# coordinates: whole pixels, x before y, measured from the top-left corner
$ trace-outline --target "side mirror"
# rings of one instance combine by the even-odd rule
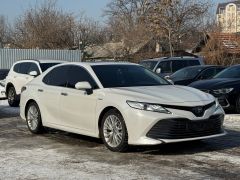
[[[161,68],[157,68],[156,71],[157,74],[160,74],[161,72]]]
[[[37,71],[33,71],[29,72],[29,75],[35,77],[38,75]]]
[[[165,76],[164,78],[168,80],[170,79],[170,76]]]
[[[78,90],[85,90],[86,91],[88,95],[93,93],[91,85],[90,86],[89,82],[85,81],[81,82],[79,82],[75,84],[75,88]]]

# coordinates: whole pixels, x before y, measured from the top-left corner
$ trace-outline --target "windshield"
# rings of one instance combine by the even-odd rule
[[[149,70],[143,67],[135,65],[95,65],[97,66],[92,66],[92,68],[100,81],[102,84],[104,88],[119,87],[125,87],[144,86],[151,86],[168,85],[170,84],[165,79],[161,78]]]
[[[230,67],[224,70],[217,74],[214,78],[240,78],[240,66],[232,66],[234,67]]]
[[[171,79],[178,81],[179,80],[183,80],[192,79],[196,77],[204,68],[205,67],[197,66],[195,67],[189,67],[179,70],[172,75],[171,74]]]
[[[61,63],[40,63],[40,65],[42,72],[46,71],[47,69],[53,66],[60,64]]]
[[[153,70],[154,70],[155,67],[157,63],[157,61],[144,61],[140,62],[140,64],[141,65],[148,69]]]

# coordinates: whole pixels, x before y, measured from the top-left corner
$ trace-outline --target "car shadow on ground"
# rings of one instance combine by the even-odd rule
[[[128,153],[136,153],[154,155],[183,155],[199,153],[216,151],[227,150],[240,147],[240,131],[226,129],[228,133],[227,135],[221,137],[203,140],[184,142],[168,144],[163,144],[155,146],[130,146]],[[94,148],[104,146],[101,140],[99,139],[86,136],[61,131],[48,128],[44,136],[49,139],[62,143],[70,145],[75,145],[84,146],[88,148],[90,147]]]

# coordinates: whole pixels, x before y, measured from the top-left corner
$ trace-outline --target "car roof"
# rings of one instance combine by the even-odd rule
[[[67,62],[69,63],[65,63],[65,65],[70,65],[68,64],[73,65],[89,66],[93,66],[108,65],[138,65],[139,67],[139,64],[132,63],[128,62]]]
[[[154,61],[162,61],[167,60],[165,61],[170,60],[187,60],[185,59],[192,60],[198,60],[201,58],[197,56],[183,56],[181,57],[163,57],[151,59],[142,60],[141,62]]]
[[[63,63],[68,61],[61,60],[47,59],[22,59],[18,61],[17,62],[17,63],[21,62],[25,62],[34,61],[40,63]]]

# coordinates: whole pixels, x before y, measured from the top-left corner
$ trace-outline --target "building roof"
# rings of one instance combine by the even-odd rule
[[[236,5],[238,7],[240,7],[240,0],[234,0],[236,1],[231,1],[224,3],[220,3],[218,4],[217,13],[218,15],[220,12],[221,7],[223,9],[225,9],[228,4],[232,3]]]

